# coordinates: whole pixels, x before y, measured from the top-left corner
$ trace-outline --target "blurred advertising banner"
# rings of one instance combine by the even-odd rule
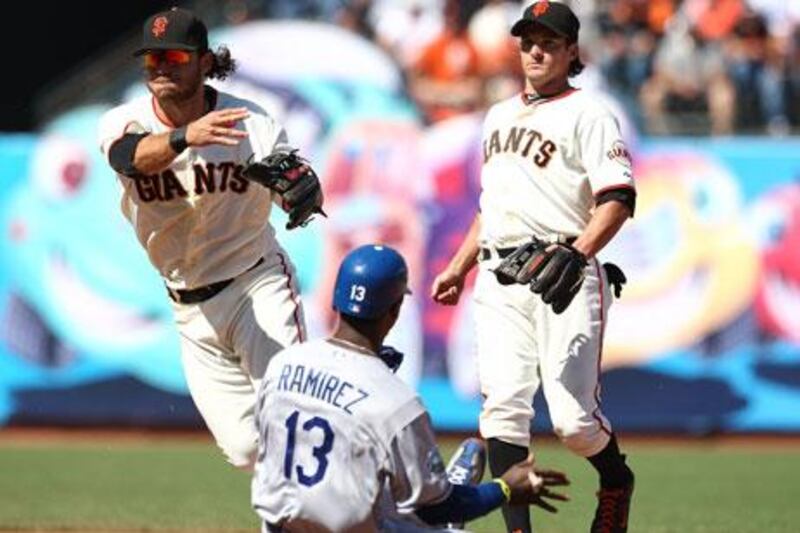
[[[636,215],[601,256],[621,266],[630,280],[611,310],[604,351],[604,405],[622,430],[717,431],[800,431],[800,140],[773,141],[749,138],[724,140],[666,140],[641,142],[635,160],[639,196]],[[199,421],[186,394],[165,291],[119,212],[117,184],[93,145],[93,127],[102,108],[84,108],[61,118],[39,137],[0,137],[1,190],[0,201],[0,423],[193,425]],[[329,300],[336,266],[344,252],[364,242],[388,242],[403,252],[411,267],[413,289],[389,342],[406,353],[402,377],[417,386],[440,429],[475,428],[480,399],[473,355],[473,332],[470,291],[456,308],[436,306],[426,297],[431,280],[454,252],[475,211],[478,192],[478,117],[463,117],[425,129],[405,116],[352,121],[332,135],[321,169],[331,216],[297,232],[279,236],[298,264],[310,331],[324,336],[334,323]]]
[[[620,299],[612,304],[603,360],[603,406],[618,430],[705,433],[719,431],[800,431],[800,139],[639,139],[632,143],[638,193],[637,213],[600,257],[620,265],[629,279]],[[328,217],[294,232],[284,232],[281,212],[272,212],[278,237],[297,265],[310,335],[325,336],[334,324],[330,301],[336,267],[347,250],[366,242],[383,242],[398,248],[409,263],[413,290],[387,343],[407,354],[400,375],[418,389],[439,430],[475,430],[481,402],[475,364],[471,283],[458,307],[441,307],[427,298],[431,281],[453,255],[478,207],[481,115],[464,115],[425,126],[405,92],[397,69],[375,46],[337,29],[320,33],[317,23],[281,24],[282,37],[263,42],[278,23],[261,22],[223,31],[218,36],[241,61],[239,72],[220,87],[256,100],[286,125],[290,138],[314,164],[324,185]],[[96,124],[107,105],[78,108],[54,120],[38,135],[0,137],[0,424],[202,426],[186,390],[165,289],[119,211],[119,186],[96,146]],[[337,64],[315,65],[286,59],[299,49],[284,44],[325,37],[344,55]],[[537,398],[537,431],[549,427],[544,404]],[[143,90],[131,86],[120,99]]]

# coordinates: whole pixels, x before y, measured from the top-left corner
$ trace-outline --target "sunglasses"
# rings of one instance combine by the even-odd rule
[[[538,45],[540,49],[546,52],[552,52],[558,50],[561,46],[563,40],[565,47],[568,43],[562,39],[547,38],[534,41],[533,39],[525,38],[520,39],[520,49],[524,52],[529,53],[532,49],[535,43]]]
[[[169,65],[183,65],[188,64],[191,60],[191,53],[183,50],[158,50],[154,51],[149,51],[144,54],[144,65],[148,68],[155,68],[162,62],[163,62]]]

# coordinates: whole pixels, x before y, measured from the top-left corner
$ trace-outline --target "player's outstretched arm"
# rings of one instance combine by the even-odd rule
[[[462,293],[466,277],[470,270],[476,265],[479,251],[478,244],[478,236],[480,228],[480,215],[478,214],[473,221],[463,241],[455,255],[451,260],[446,269],[437,275],[432,284],[431,297],[438,303],[445,305],[453,305],[457,304]]]
[[[535,505],[553,513],[557,512],[557,508],[547,500],[568,501],[569,499],[567,495],[551,490],[553,487],[566,486],[570,484],[566,474],[560,471],[545,468],[535,467],[531,458],[514,465],[500,478],[509,486],[508,503],[516,505]]]
[[[449,523],[463,523],[480,517],[498,508],[504,503],[510,503],[516,505],[536,505],[550,512],[557,512],[557,508],[549,500],[568,501],[568,496],[550,489],[554,487],[569,485],[569,480],[563,472],[554,470],[534,468],[530,459],[512,466],[501,478],[477,485],[453,485],[450,496],[438,504],[421,508],[416,511],[417,516],[430,525]]]
[[[212,145],[235,146],[248,135],[246,131],[236,129],[235,124],[249,116],[249,111],[245,108],[231,108],[209,112],[186,126],[169,132],[145,135],[137,144],[133,156],[133,165],[139,173],[147,175],[159,172],[167,168],[184,149],[189,146],[198,147]]]
[[[188,125],[186,131],[186,140],[189,146],[204,146],[213,145],[234,146],[238,145],[240,141],[249,135],[246,131],[235,128],[236,123],[249,117],[249,110],[244,107],[239,107],[211,111]]]

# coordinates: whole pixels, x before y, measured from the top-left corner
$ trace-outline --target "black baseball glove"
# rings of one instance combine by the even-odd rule
[[[585,255],[567,244],[555,244],[549,246],[546,251],[546,256],[530,285],[530,291],[541,295],[543,301],[551,306],[555,313],[560,314],[569,306],[584,281],[584,270],[587,265],[588,261]]]
[[[287,230],[306,225],[315,213],[326,216],[322,209],[323,201],[323,196],[319,179],[306,160],[297,155],[297,149],[293,150],[278,150],[261,160],[247,165],[243,172],[243,177],[260,184],[278,194],[281,200],[281,207],[290,216],[286,226]]]
[[[551,306],[556,314],[560,314],[568,307],[584,281],[584,268],[587,264],[587,259],[581,252],[566,244],[549,244],[536,240],[521,245],[502,261],[494,271],[499,283],[504,285],[513,284],[529,284],[532,292],[541,295],[543,301]]]
[[[543,261],[546,257],[546,249],[547,245],[543,242],[535,239],[516,248],[511,254],[504,258],[494,270],[496,276],[499,283],[503,285],[518,284],[528,284],[540,269]]]

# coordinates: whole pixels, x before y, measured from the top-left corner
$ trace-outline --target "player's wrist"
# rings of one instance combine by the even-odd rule
[[[503,479],[498,477],[492,480],[492,481],[500,486],[500,488],[504,495],[505,503],[509,503],[511,499],[511,489],[508,483]]]
[[[464,279],[471,269],[471,262],[468,260],[464,260],[460,258],[457,258],[453,261],[452,261],[448,267],[448,270],[452,277],[460,279]]]
[[[168,140],[170,148],[177,154],[181,154],[189,145],[187,138],[187,126],[182,126],[184,127],[176,128],[170,132]]]

